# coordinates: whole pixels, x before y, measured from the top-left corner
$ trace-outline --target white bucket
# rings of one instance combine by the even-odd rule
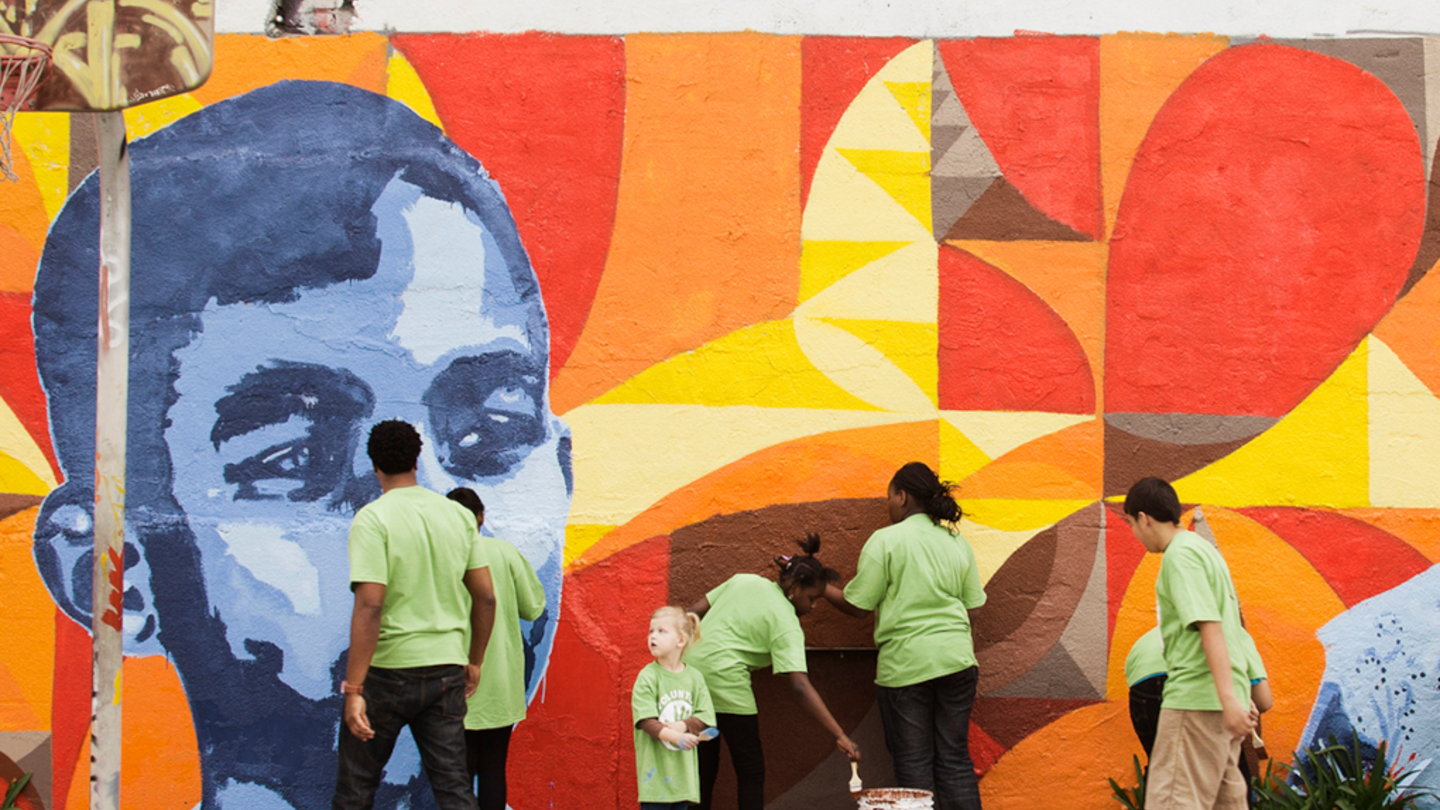
[[[858,802],[859,810],[933,810],[933,795],[930,791],[906,788],[879,788],[864,790],[852,795]]]

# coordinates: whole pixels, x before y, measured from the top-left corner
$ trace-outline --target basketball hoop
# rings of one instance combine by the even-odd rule
[[[18,181],[18,176],[14,173],[11,152],[12,123],[16,112],[35,109],[35,93],[52,55],[52,48],[43,42],[26,37],[0,33],[0,170],[8,181]]]

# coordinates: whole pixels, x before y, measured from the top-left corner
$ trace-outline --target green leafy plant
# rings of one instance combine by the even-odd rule
[[[0,810],[13,810],[17,805],[21,794],[33,776],[33,773],[28,772],[11,783],[0,806]]]
[[[1137,784],[1132,790],[1121,787],[1113,778],[1107,780],[1115,799],[1128,810],[1143,810],[1148,766],[1142,767],[1137,756],[1131,756]]]
[[[1391,763],[1385,741],[1379,744],[1373,761],[1367,761],[1358,740],[1342,745],[1332,737],[1328,745],[1315,749],[1303,749],[1297,753],[1294,766],[1270,761],[1263,777],[1253,778],[1252,785],[1258,795],[1257,810],[1410,810],[1431,791],[1408,787],[1415,773],[1408,767],[1414,756],[1402,763]]]

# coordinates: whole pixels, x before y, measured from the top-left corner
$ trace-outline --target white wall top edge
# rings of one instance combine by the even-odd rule
[[[1126,31],[1196,33],[1211,32],[1233,36],[1312,37],[1440,34],[1440,6],[1432,0],[1259,0],[1216,2],[1201,0],[1101,0],[1087,7],[1072,0],[735,0],[447,0],[353,0],[359,17],[352,30],[415,32],[542,32],[613,35],[640,32],[716,32],[749,30],[781,34],[936,37],[1011,36],[1018,31],[1094,35]],[[216,4],[217,31],[224,33],[259,33],[274,0],[224,0]]]

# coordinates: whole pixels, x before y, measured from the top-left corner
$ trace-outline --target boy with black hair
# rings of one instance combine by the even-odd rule
[[[1180,528],[1181,506],[1172,486],[1160,478],[1144,478],[1131,487],[1124,504],[1125,520],[1147,551],[1163,555],[1156,593],[1167,678],[1146,788],[1147,810],[1245,810],[1248,790],[1237,768],[1241,739],[1255,728],[1257,715],[1250,701],[1250,684],[1245,665],[1238,601],[1227,565],[1217,550],[1201,536]]]
[[[418,485],[415,471],[423,440],[413,426],[397,419],[374,425],[366,446],[383,494],[357,512],[350,529],[349,550],[354,606],[345,681],[341,683],[344,705],[338,745],[339,764],[332,810],[369,810],[400,731],[409,726],[440,810],[475,810],[466,772],[464,723],[467,696],[475,691],[494,619],[495,599],[492,580],[473,514],[459,504]]]

